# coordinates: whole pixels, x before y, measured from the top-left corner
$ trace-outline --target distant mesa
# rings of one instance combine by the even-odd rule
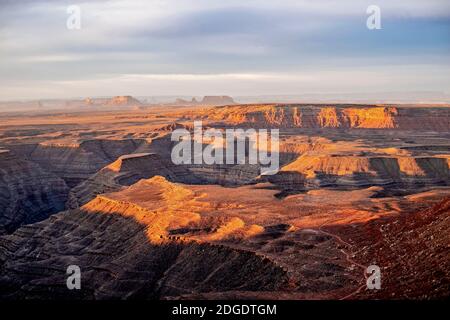
[[[141,102],[131,96],[115,96],[110,100],[108,104],[113,105],[127,105],[125,106],[134,105],[141,105]]]
[[[114,96],[116,97],[108,98],[87,98],[83,101],[86,105],[95,106],[103,105],[112,106],[138,106],[143,104],[140,101],[135,98],[131,96]]]
[[[198,101],[195,97],[191,99],[193,100],[176,99],[175,104],[178,105],[196,105],[215,106],[219,106],[232,105],[236,104],[232,97],[228,96],[206,96],[200,101]]]
[[[175,104],[180,105],[197,105],[200,103],[196,100],[195,96],[191,101],[185,100],[186,99],[177,98],[175,102]]]
[[[200,103],[200,104],[209,105],[226,105],[235,104],[234,100],[231,97],[227,96],[205,96],[201,102]]]

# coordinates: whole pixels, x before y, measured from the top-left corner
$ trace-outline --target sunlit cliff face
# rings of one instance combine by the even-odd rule
[[[224,107],[192,113],[192,117],[233,124],[245,124],[249,125],[288,128],[330,128],[353,129],[390,129],[411,130],[415,129],[445,131],[448,127],[448,110],[444,109],[438,110],[430,110],[422,115],[410,110],[394,107],[379,107],[375,106],[365,107],[337,107],[298,105],[273,105],[245,105]]]

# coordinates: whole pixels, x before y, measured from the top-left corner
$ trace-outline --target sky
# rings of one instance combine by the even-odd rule
[[[248,0],[93,0],[89,1],[39,0],[0,0],[0,100],[130,95],[139,96],[180,95],[188,96],[217,95],[245,96],[260,95],[342,94],[346,93],[435,91],[450,94],[450,1],[446,0]],[[381,13],[381,30],[369,30],[365,24],[369,16],[366,11],[369,5],[378,5]],[[67,29],[68,9],[69,5],[78,5],[81,11],[81,29]]]

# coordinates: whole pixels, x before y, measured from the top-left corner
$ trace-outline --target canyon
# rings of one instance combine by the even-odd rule
[[[102,110],[31,113],[26,117],[11,113],[0,113],[0,296],[5,299],[376,299],[424,299],[448,297],[450,292],[449,256],[450,232],[450,108],[446,106],[275,104],[208,106],[141,106],[137,109],[107,109]],[[175,144],[170,134],[177,129],[193,130],[193,121],[202,120],[204,129],[251,128],[280,129],[279,172],[262,177],[259,164],[173,164],[170,152]],[[365,284],[365,268],[373,264],[380,266],[382,274],[382,290],[368,290]],[[82,290],[68,290],[66,286],[68,265],[79,265],[82,273]],[[126,108],[134,97],[111,99]]]

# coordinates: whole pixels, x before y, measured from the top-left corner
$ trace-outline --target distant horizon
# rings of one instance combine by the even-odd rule
[[[347,93],[314,93],[292,94],[273,94],[251,95],[210,94],[195,94],[143,95],[122,94],[110,95],[78,96],[65,97],[59,98],[45,97],[25,99],[0,99],[0,103],[26,103],[52,101],[81,101],[88,98],[95,99],[106,99],[118,96],[131,96],[145,103],[169,103],[173,102],[177,99],[201,99],[206,96],[228,96],[234,99],[236,103],[264,103],[319,103],[323,102],[330,103],[404,103],[431,104],[450,104],[450,93],[442,92],[427,91],[425,92],[374,92],[369,94]],[[302,99],[307,100],[303,102]]]

